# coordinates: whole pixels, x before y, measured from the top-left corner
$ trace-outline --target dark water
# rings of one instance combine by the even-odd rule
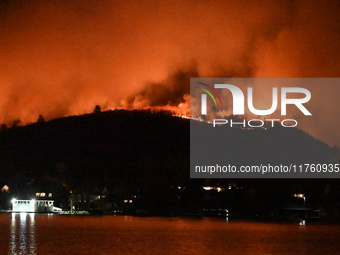
[[[73,216],[51,215],[17,214],[0,214],[0,254],[34,254],[38,255],[61,254],[159,254],[249,254],[253,255],[262,254],[282,254],[286,255],[307,254],[340,254],[340,226],[315,225],[309,224],[303,226],[292,224],[234,222],[217,219],[158,218],[157,217],[143,218],[127,216]]]

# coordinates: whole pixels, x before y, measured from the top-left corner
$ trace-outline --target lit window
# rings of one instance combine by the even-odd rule
[[[300,198],[304,198],[305,196],[306,195],[299,193],[301,194],[294,194],[294,197]]]

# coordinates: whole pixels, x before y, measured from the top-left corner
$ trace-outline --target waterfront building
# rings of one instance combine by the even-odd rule
[[[54,201],[52,200],[38,200],[34,199],[28,200],[24,200],[12,199],[12,211],[15,212],[26,212],[37,213],[35,212],[44,213],[57,213],[62,211],[62,209],[54,206]]]

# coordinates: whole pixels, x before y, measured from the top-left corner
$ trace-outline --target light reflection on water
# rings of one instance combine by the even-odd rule
[[[315,225],[311,224],[299,225],[299,223],[289,224],[242,222],[236,222],[227,218],[223,219],[208,218],[204,219],[182,218],[139,217],[125,216],[87,216],[24,214],[0,214],[0,254],[15,255],[56,255],[65,254],[69,255],[76,254],[100,255],[121,254],[177,254],[192,254],[205,255],[209,254],[256,255],[270,254],[287,255],[340,254],[340,248],[339,244],[340,230],[339,226],[333,225]]]
[[[10,238],[8,255],[22,255],[27,254],[32,255],[36,255],[35,250],[36,250],[35,243],[35,222],[34,220],[35,214],[29,213],[19,213],[21,214],[12,213],[10,231]]]

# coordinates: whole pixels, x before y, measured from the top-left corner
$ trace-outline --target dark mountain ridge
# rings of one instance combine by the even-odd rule
[[[265,197],[264,193],[269,191],[273,194],[270,198],[279,193],[281,198],[292,192],[316,191],[315,200],[319,199],[325,188],[331,185],[335,195],[339,193],[338,180],[232,180],[224,179],[216,180],[202,179],[194,180],[189,178],[190,138],[190,120],[172,116],[167,112],[136,111],[117,110],[56,119],[46,122],[41,121],[27,126],[7,129],[0,132],[0,186],[9,185],[11,194],[29,194],[37,190],[53,190],[57,198],[65,197],[70,191],[90,194],[101,193],[105,185],[108,189],[113,200],[120,200],[128,196],[143,194],[145,198],[141,203],[150,210],[177,210],[196,211],[204,205],[206,196],[202,190],[202,185],[216,185],[227,187],[236,182],[245,188],[241,198],[250,200],[249,191],[253,192],[251,198],[253,202],[248,200],[247,206],[252,206]],[[272,128],[268,130],[245,130],[234,128],[230,131],[230,143],[239,139],[243,141],[231,152],[231,158],[236,155],[249,160],[260,151],[266,151],[269,159],[278,156],[294,160],[312,156],[328,162],[338,161],[339,150],[329,146],[298,129]],[[222,198],[218,198],[213,204],[236,207],[242,203],[227,195],[228,199]],[[180,196],[174,187],[185,187]],[[198,128],[206,128],[208,124],[197,122]],[[246,143],[258,145],[253,149],[246,147]],[[301,150],[307,145],[309,149],[306,153]],[[176,201],[181,196],[181,202]]]

